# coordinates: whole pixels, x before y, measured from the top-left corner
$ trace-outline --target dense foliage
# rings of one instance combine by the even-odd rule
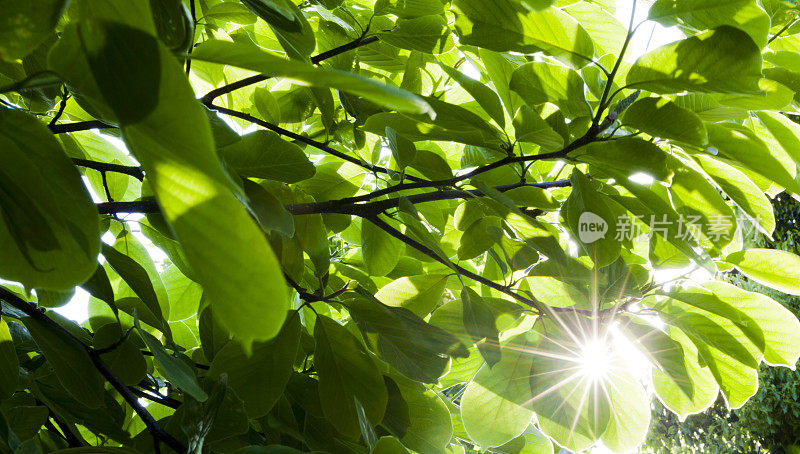
[[[669,452],[705,452],[712,448],[733,452],[755,452],[764,449],[777,453],[792,452],[800,447],[800,369],[774,368],[761,364],[759,371],[759,390],[741,409],[729,410],[720,398],[707,412],[689,417],[684,421],[679,421],[677,417],[659,405],[654,406],[651,426],[646,446],[654,451]],[[782,194],[772,200],[776,219],[776,228],[771,239],[761,235],[744,239],[746,245],[779,249],[797,254],[800,250],[796,220],[800,211],[800,202]],[[800,300],[797,296],[781,294],[737,274],[731,274],[726,279],[745,289],[767,294],[791,310],[795,316],[800,316]]]
[[[800,85],[800,38],[796,2],[777,0],[656,0],[648,19],[680,29],[687,37],[631,60],[625,54],[640,24],[617,22],[613,0],[314,0],[298,5],[289,0],[39,0],[0,0],[0,279],[0,416],[0,452],[198,452],[461,453],[477,451],[520,454],[552,452],[555,444],[577,452],[599,444],[621,453],[643,443],[650,423],[650,392],[679,418],[705,410],[721,396],[728,408],[741,408],[757,391],[760,364],[794,367],[800,355],[800,321],[770,296],[728,284],[720,274],[733,271],[782,293],[800,295],[800,257],[781,250],[743,247],[742,232],[754,227],[772,235],[776,222],[768,196],[799,192],[800,126],[789,120]],[[71,300],[77,286],[90,294],[88,321],[80,325],[52,311]],[[702,270],[712,280],[664,287],[657,274],[664,269]],[[168,259],[155,262],[149,253],[159,248]],[[632,351],[652,365],[643,373]]]

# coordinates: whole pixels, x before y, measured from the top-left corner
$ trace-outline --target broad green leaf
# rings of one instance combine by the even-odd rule
[[[667,342],[663,348],[680,348],[682,352],[682,363],[663,364],[662,369],[654,369],[652,375],[654,390],[665,406],[677,414],[680,419],[684,419],[689,415],[703,410],[712,405],[719,395],[719,386],[710,370],[702,361],[697,349],[688,337],[681,331],[674,327],[670,327]],[[657,342],[654,351],[658,352],[659,345]]]
[[[530,276],[525,278],[525,282],[531,294],[538,300],[542,301],[552,307],[563,307],[590,308],[590,302],[586,294],[574,286],[570,284],[548,276]]]
[[[797,340],[800,335],[800,323],[795,316],[789,310],[767,296],[754,292],[745,291],[722,281],[714,281],[703,284],[704,288],[710,291],[720,300],[744,313],[754,321],[758,329],[762,331],[765,342],[765,347],[763,351],[765,361],[772,365],[783,365],[787,367],[794,367],[800,354],[800,344]]]
[[[294,235],[295,229],[293,216],[286,210],[284,206],[269,190],[265,188],[266,183],[264,182],[260,185],[249,180],[244,180],[244,186],[245,192],[248,198],[248,204],[263,229],[277,231],[289,237]]]
[[[375,294],[376,298],[388,306],[403,307],[420,316],[424,316],[431,312],[442,300],[442,296],[449,276],[440,274],[426,274],[421,275],[402,277],[384,286]]]
[[[769,79],[762,79],[758,81],[760,92],[756,94],[742,95],[722,95],[717,98],[718,102],[724,106],[752,110],[781,110],[787,107],[792,101],[795,93],[793,89],[777,81]]]
[[[578,242],[597,267],[605,266],[614,262],[620,254],[621,245],[617,238],[617,218],[624,213],[608,198],[597,190],[582,172],[576,169],[572,173],[571,179],[573,187],[571,194],[565,203],[563,215],[574,239]]]
[[[90,408],[100,408],[103,404],[104,380],[97,370],[84,345],[74,338],[70,337],[46,323],[30,317],[25,317],[21,320],[38,346],[45,358],[49,361],[58,380],[67,392],[75,399]]]
[[[368,221],[364,220],[361,226],[361,249],[362,255],[366,268],[370,275],[377,276],[384,276],[389,273],[394,269],[403,253],[403,246],[399,241],[380,228]]]
[[[408,406],[410,424],[402,436],[396,434],[407,448],[421,454],[437,454],[443,452],[453,436],[453,426],[447,406],[435,392],[418,383],[393,373],[390,378],[395,381],[402,397]]]
[[[623,45],[628,31],[614,16],[605,10],[599,4],[588,2],[581,2],[565,7],[563,10],[578,21],[578,22],[586,31],[592,39],[596,47],[596,53],[601,55],[606,54],[618,55]]]
[[[485,339],[485,342],[478,345],[479,350],[489,366],[494,367],[501,358],[501,349],[498,330],[496,324],[495,315],[491,308],[476,291],[469,287],[464,286],[461,293],[462,309],[462,315],[464,327],[467,333],[477,340]]]
[[[222,2],[208,8],[203,16],[203,19],[212,19],[222,21],[228,21],[244,25],[252,24],[256,22],[256,17],[245,4],[230,2]]]
[[[760,225],[767,234],[771,235],[775,228],[775,217],[769,200],[763,192],[744,174],[735,168],[724,163],[710,156],[700,154],[693,156],[704,170],[712,179],[734,202]]]
[[[759,350],[731,320],[673,299],[669,299],[655,305],[665,323],[677,327],[687,335],[698,350],[700,357],[713,375],[731,408],[740,408],[756,391],[758,386],[757,369]]]
[[[800,126],[782,114],[775,112],[767,112],[766,111],[756,113],[759,119],[769,133],[781,147],[796,163],[800,163]]]
[[[677,93],[685,90],[714,93],[756,94],[760,91],[758,83],[761,78],[761,66],[762,62],[759,48],[745,32],[729,26],[722,26],[651,51],[640,57],[628,72],[626,82],[628,86],[647,90],[657,93]]]
[[[658,0],[652,6],[649,11],[648,19],[656,21],[666,26],[681,25],[694,30],[703,30],[715,28],[722,25],[729,25],[747,32],[756,44],[762,49],[766,44],[770,26],[770,18],[756,0]]]
[[[604,383],[604,396],[609,402],[609,411],[611,415],[608,425],[601,437],[604,445],[613,451],[620,453],[634,450],[645,441],[650,423],[650,397],[638,379],[627,370],[623,369],[614,371],[609,374],[608,383]]]
[[[448,28],[446,19],[440,15],[427,15],[410,19],[399,18],[391,31],[377,34],[382,41],[400,48],[432,54],[446,53],[452,49],[454,44]]]
[[[324,413],[339,431],[350,436],[360,434],[358,419],[353,398],[357,398],[364,408],[368,420],[374,425],[380,422],[386,409],[387,395],[386,387],[379,371],[368,355],[362,344],[344,327],[337,322],[325,316],[319,315],[314,326],[314,337],[316,341],[316,347],[314,360],[319,376],[320,399]]]
[[[256,131],[242,137],[240,141],[222,148],[219,151],[220,157],[234,170],[242,176],[275,180],[287,183],[293,183],[310,178],[315,174],[315,168],[301,148],[294,144],[284,140],[277,134],[271,131]]]
[[[96,268],[100,242],[99,222],[96,210],[78,172],[48,129],[33,117],[18,110],[11,110],[4,107],[0,109],[0,245],[0,253],[4,258],[0,264],[0,275],[3,279],[21,282],[28,287],[61,290],[70,288],[87,280]]]
[[[0,11],[4,11],[0,19],[0,60],[12,61],[24,57],[30,53],[53,33],[58,22],[68,3],[68,0],[45,0],[38,2],[21,2],[13,0],[3,0],[0,4]]]
[[[732,264],[749,277],[765,285],[786,293],[794,295],[800,295],[800,257],[786,251],[771,249],[760,249],[754,248],[732,253],[725,257],[725,261]]]
[[[576,21],[566,13],[556,8],[548,8],[541,11],[528,11],[522,3],[511,0],[501,0],[490,3],[486,3],[479,0],[459,0],[454,2],[456,15],[455,29],[460,36],[461,43],[498,51],[515,51],[523,53],[534,53],[540,51],[563,59],[580,68],[593,58],[594,48],[590,35]]]
[[[693,145],[701,146],[707,143],[707,134],[702,121],[697,115],[689,110],[678,106],[666,98],[651,98],[638,100],[626,110],[622,121],[625,125],[642,131],[653,136],[687,143]]]
[[[348,162],[327,162],[316,166],[316,172],[313,177],[300,183],[300,187],[317,201],[323,201],[351,197],[357,193],[365,177],[366,171],[360,167]]]
[[[291,313],[277,336],[266,342],[257,341],[253,345],[251,353],[247,354],[242,345],[234,341],[229,342],[215,355],[207,376],[215,380],[223,374],[227,374],[227,384],[244,403],[244,407],[249,418],[256,419],[266,415],[272,408],[280,397],[290,378],[297,353],[300,336],[300,317],[295,313]]]
[[[189,365],[180,358],[170,355],[159,340],[149,333],[142,329],[137,318],[135,321],[135,325],[139,334],[171,383],[176,386],[196,400],[201,402],[206,400],[208,396],[199,383],[196,376]]]
[[[295,11],[289,4],[289,0],[242,0],[242,2],[248,9],[271,25],[287,32],[299,32],[302,28],[302,24],[305,20],[302,14],[298,16]],[[213,8],[208,11],[213,11]]]
[[[387,306],[371,296],[364,298],[354,298],[344,303],[354,319],[370,341],[374,344],[383,359],[393,366],[397,371],[414,380],[430,383],[435,383],[444,372],[447,366],[447,356],[464,357],[468,355],[465,346],[460,343],[458,338],[448,332],[428,323],[405,308]],[[372,332],[377,335],[377,340],[371,337]]]
[[[402,170],[414,160],[417,151],[413,142],[398,134],[390,127],[386,127],[385,132],[389,147],[398,167]]]
[[[5,399],[11,396],[17,389],[19,377],[19,364],[13,340],[9,331],[7,321],[0,319],[0,399]]]
[[[673,197],[673,202],[677,212],[688,220],[685,224],[685,228],[690,229],[696,227],[709,239],[714,246],[722,248],[728,245],[734,238],[736,231],[736,216],[714,186],[709,183],[701,173],[676,158],[669,156],[670,168],[674,170],[670,191]],[[700,225],[692,226],[691,220],[701,220]]]
[[[210,40],[197,47],[192,54],[193,59],[240,67],[272,76],[287,77],[313,86],[339,89],[368,99],[373,102],[404,112],[415,113],[431,113],[430,107],[423,99],[406,91],[348,72],[318,68],[306,63],[288,60],[267,52],[253,45],[215,40]]]
[[[385,436],[379,439],[372,450],[370,454],[408,454],[408,451],[398,439],[393,437]]]
[[[151,281],[145,269],[130,257],[103,243],[102,252],[108,263],[114,270],[130,287],[141,300],[150,312],[160,323],[155,328],[163,331],[167,330],[166,324],[159,301]]]
[[[521,335],[511,339],[508,344],[502,346],[502,359],[491,368],[487,365],[483,366],[467,387],[461,400],[461,414],[465,428],[471,439],[484,449],[493,446],[499,446],[520,435],[528,426],[533,416],[533,412],[530,406],[532,396],[529,380],[532,365],[535,360],[533,355],[525,349],[530,343]]]
[[[487,216],[472,223],[464,232],[460,240],[457,253],[460,260],[468,260],[477,257],[485,252],[495,244],[495,241],[489,233],[489,229],[494,228],[500,228],[500,219],[496,216]]]
[[[399,134],[415,142],[429,140],[433,141],[454,142],[494,148],[498,148],[501,142],[497,139],[489,139],[484,132],[472,126],[468,126],[461,130],[450,129],[439,124],[435,120],[431,122],[424,122],[400,113],[388,112],[382,112],[369,117],[364,126],[365,131],[378,135],[383,136],[387,127],[391,127]]]
[[[669,182],[673,172],[668,165],[669,161],[667,154],[657,146],[647,141],[637,138],[621,138],[613,141],[593,143],[569,154],[571,157],[581,162],[585,162],[603,168],[623,172],[627,177],[641,172],[658,181]]]
[[[128,386],[135,386],[145,379],[147,371],[147,364],[138,344],[132,337],[123,338],[124,334],[117,323],[109,323],[96,330],[92,339],[92,346],[97,350],[109,349],[109,351],[99,356],[121,381]]]
[[[515,136],[518,141],[535,143],[547,150],[557,150],[562,148],[564,144],[563,138],[534,110],[527,106],[521,106],[513,120],[513,124],[515,132]]]
[[[519,67],[513,72],[509,85],[511,89],[518,94],[531,108],[544,103],[552,103],[559,107],[567,117],[576,117],[592,113],[585,99],[583,78],[574,70],[566,67],[544,62],[533,62]]]
[[[221,310],[216,312],[218,320],[247,345],[254,339],[267,339],[275,335],[282,324],[288,305],[287,292],[279,266],[262,233],[231,191],[237,189],[223,171],[215,152],[207,118],[187,82],[184,71],[166,48],[149,35],[123,26],[89,21],[68,28],[60,43],[49,55],[50,65],[88,96],[96,96],[95,102],[105,102],[123,122],[122,130],[126,143],[145,169],[164,216],[176,234],[197,279],[209,300]],[[126,111],[127,102],[122,100],[130,90],[159,94],[153,111],[149,113],[138,108],[132,112]],[[86,48],[82,37],[129,44],[112,53],[106,49]],[[107,74],[113,70],[126,75],[122,78],[109,78]],[[77,63],[70,56],[87,62],[88,68]],[[170,102],[157,103],[162,95]],[[134,124],[124,124],[134,118],[140,119]],[[142,59],[148,60],[140,65],[134,63]],[[149,72],[154,64],[158,72]]]
[[[467,76],[456,69],[439,62],[439,65],[444,72],[454,80],[477,101],[478,105],[499,125],[505,127],[505,115],[498,94],[488,87],[479,81]]]
[[[503,54],[491,51],[487,49],[479,49],[478,53],[485,67],[486,71],[496,90],[505,108],[512,117],[521,103],[517,95],[509,89],[509,85],[513,72],[517,66],[506,58]]]
[[[723,124],[706,124],[709,135],[709,143],[718,152],[720,156],[728,159],[770,179],[794,193],[800,193],[800,184],[795,181],[796,169],[791,159],[785,159],[778,153],[769,149],[767,145],[749,128],[729,123]]]
[[[393,14],[399,17],[406,18],[410,18],[436,14],[441,14],[444,12],[442,4],[439,0],[379,0],[375,2],[375,10],[376,14]]]

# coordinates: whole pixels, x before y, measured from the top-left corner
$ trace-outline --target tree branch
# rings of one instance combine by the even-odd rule
[[[350,214],[365,217],[377,214],[390,208],[397,207],[399,203],[399,198],[387,199],[369,203],[359,203],[353,202],[354,197],[320,202],[306,203],[283,206],[286,210],[295,215],[330,213]],[[95,204],[100,214],[139,213],[159,213],[160,209],[156,201],[151,199],[131,202],[108,202]],[[484,196],[479,190],[443,190],[408,196],[407,199],[414,204],[440,200],[458,199]],[[498,191],[503,192],[520,187],[533,187],[544,188],[567,187],[571,184],[569,180],[559,180],[550,182],[534,183],[519,183],[494,187]],[[374,196],[370,196],[366,200],[374,198]]]
[[[407,236],[384,221],[377,216],[364,218],[377,226],[393,237],[432,258],[438,262],[446,266],[455,270],[460,274],[512,297],[516,300],[542,313],[544,304],[538,301],[526,298],[510,289],[495,282],[470,271],[441,257],[428,247]]]
[[[105,172],[109,171],[128,175],[138,179],[138,180],[143,181],[145,175],[143,171],[140,167],[130,166],[94,161],[85,159],[73,158],[72,160],[77,166],[94,169],[101,172]]]
[[[245,78],[210,91],[200,98],[200,102],[210,108],[214,100],[219,97],[241,88],[269,79],[271,77],[259,74]],[[368,44],[378,41],[379,39],[377,35],[366,37],[362,37],[343,45],[311,57],[311,62],[317,64],[324,60]]]
[[[272,131],[308,145],[373,172],[388,174],[389,172],[386,168],[379,166],[367,163],[360,159],[346,154],[340,151],[334,149],[322,143],[280,127],[280,126],[262,120],[249,114],[219,106],[213,105],[207,105],[208,108],[219,112],[251,122]],[[427,182],[428,180],[413,176],[407,174],[406,179],[418,182]]]
[[[48,125],[50,129],[54,134],[58,134],[81,131],[95,129],[114,129],[118,127],[99,120],[90,120],[92,121],[87,121],[68,123],[56,124]]]
[[[91,347],[86,345],[66,329],[47,316],[35,306],[25,301],[4,287],[0,286],[0,299],[32,318],[42,323],[51,329],[57,331],[78,343],[89,356],[94,366],[100,373],[120,394],[142,420],[153,437],[158,442],[162,442],[177,452],[182,454],[186,452],[186,447],[164,430],[147,410],[138,402],[138,398],[131,391],[110,369],[103,361],[98,353]]]

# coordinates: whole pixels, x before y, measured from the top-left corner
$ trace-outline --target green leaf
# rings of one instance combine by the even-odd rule
[[[609,402],[611,416],[607,427],[600,438],[604,445],[615,452],[629,452],[635,449],[644,442],[648,434],[651,413],[650,406],[650,397],[638,379],[628,371],[624,369],[613,372],[604,387],[605,391],[605,397]]]
[[[160,323],[159,326],[153,326],[163,332],[168,329],[155,291],[152,283],[145,269],[134,260],[128,256],[118,251],[109,245],[103,244],[102,248],[102,252],[109,264],[131,288]]]
[[[393,14],[399,17],[408,18],[444,13],[442,3],[438,0],[380,0],[375,3],[375,14]]]
[[[203,16],[203,19],[212,19],[222,21],[227,21],[245,25],[251,24],[256,22],[256,17],[247,6],[243,4],[230,2],[222,2],[208,8]],[[259,2],[250,2],[254,4]]]
[[[28,287],[58,290],[68,289],[87,280],[97,266],[97,256],[100,245],[99,221],[96,210],[78,172],[48,129],[33,117],[18,110],[0,108],[0,244],[0,253],[4,258],[0,264],[0,275],[3,279],[21,282]]]
[[[714,93],[755,94],[761,91],[758,84],[761,77],[761,58],[760,49],[745,32],[729,26],[722,26],[656,49],[640,57],[628,72],[626,82],[628,86],[644,89],[657,93],[676,93],[684,90]]]
[[[770,249],[760,249],[754,248],[732,253],[725,257],[725,261],[734,265],[743,273],[749,277],[765,285],[788,294],[800,295],[800,284],[796,278],[800,273],[800,257],[791,253],[780,250]]]
[[[502,0],[490,3],[486,3],[479,0],[458,0],[454,2],[456,9],[456,21],[454,26],[460,37],[461,43],[498,51],[515,51],[523,53],[533,53],[541,51],[569,62],[580,68],[593,58],[594,46],[588,33],[568,14],[556,8],[550,8],[539,11],[528,11],[522,3],[511,0]]]
[[[622,172],[627,177],[639,173],[643,173],[658,181],[669,182],[674,172],[669,167],[666,153],[653,143],[637,138],[621,138],[613,141],[593,143],[581,149],[572,152],[569,156],[581,162],[585,162],[602,168]]]
[[[466,332],[472,336],[477,340],[485,339],[484,343],[478,346],[482,356],[490,367],[494,367],[501,358],[501,350],[498,331],[496,324],[495,315],[490,307],[481,297],[476,291],[469,287],[463,287],[461,294],[461,299],[463,307],[462,312],[463,321]]]
[[[396,267],[403,252],[403,245],[396,239],[380,228],[368,221],[364,220],[361,226],[361,249],[362,255],[366,268],[370,275],[377,276],[384,276],[389,273]]]
[[[409,113],[426,113],[431,112],[430,106],[419,97],[396,87],[380,83],[374,80],[345,71],[322,69],[303,62],[288,60],[262,50],[253,45],[215,40],[209,40],[196,48],[192,54],[193,59],[229,65],[260,72],[271,76],[286,77],[318,87],[335,88],[370,100],[381,105]]]
[[[107,353],[101,354],[101,358],[121,381],[128,386],[135,386],[145,379],[147,371],[147,364],[138,344],[127,333],[123,333],[118,324],[114,323],[109,323],[96,330],[92,339],[93,348],[97,350],[110,349]],[[128,336],[125,340],[122,336]]]
[[[488,250],[495,244],[495,241],[489,233],[489,229],[495,228],[499,228],[501,224],[499,216],[487,216],[472,223],[464,232],[459,243],[457,253],[459,260],[465,260],[474,259]]]
[[[682,25],[690,29],[699,30],[711,29],[723,25],[729,25],[747,32],[760,49],[767,45],[767,39],[770,26],[770,18],[761,6],[754,0],[658,0],[652,6],[649,11],[648,19],[656,21],[666,26]]]
[[[381,112],[369,117],[363,127],[365,131],[378,135],[383,136],[387,127],[391,127],[397,133],[414,142],[429,140],[433,141],[454,142],[494,148],[499,148],[501,141],[496,138],[487,138],[486,133],[473,126],[465,125],[463,129],[452,129],[435,121],[431,122],[423,121],[398,113]]]
[[[295,231],[294,219],[292,215],[286,210],[284,206],[269,190],[264,188],[264,182],[260,185],[249,180],[244,180],[244,186],[245,192],[249,200],[248,204],[253,211],[261,227],[266,230],[272,230],[280,232],[288,237],[293,236]]]
[[[453,427],[449,410],[438,394],[422,385],[396,374],[391,374],[391,379],[395,381],[402,397],[408,407],[410,424],[403,435],[395,434],[408,449],[423,454],[437,454],[443,452],[453,436]]]
[[[95,367],[84,346],[79,341],[60,330],[57,330],[48,323],[29,317],[25,317],[21,320],[38,346],[39,349],[51,365],[58,380],[67,392],[75,399],[90,408],[100,408],[103,404],[104,380]]]
[[[399,18],[390,32],[386,33],[377,33],[382,41],[403,49],[414,50],[431,54],[438,54],[445,53],[451,50],[454,44],[448,28],[446,19],[439,14],[422,16],[410,19]]]
[[[122,96],[117,83],[125,83],[123,92],[151,93],[154,87],[168,87],[155,92],[168,94],[169,102],[158,102],[156,108],[135,124],[122,125],[123,137],[146,171],[162,212],[178,238],[196,278],[215,307],[218,320],[246,345],[255,339],[268,339],[276,334],[283,322],[288,306],[287,292],[280,268],[263,234],[231,191],[241,192],[224,173],[215,152],[208,120],[186,79],[184,71],[168,50],[150,35],[118,25],[88,21],[68,28],[64,36],[49,56],[50,64],[79,91],[100,104]],[[111,51],[84,48],[81,37],[90,31],[99,39],[128,45]],[[102,58],[87,67],[74,63],[99,51]],[[108,71],[125,73],[127,77],[119,81],[108,80]],[[127,103],[114,100],[108,104],[113,109],[126,109]],[[131,118],[132,112],[114,112],[118,118]],[[150,72],[153,57],[157,60],[158,71]],[[106,80],[103,84],[95,85],[95,80]],[[154,54],[147,54],[143,49],[153,50]],[[136,118],[144,112],[136,109]]]
[[[227,384],[244,403],[245,410],[250,419],[256,419],[265,416],[272,408],[283,393],[291,375],[298,348],[300,337],[300,318],[295,312],[287,317],[283,327],[276,337],[266,342],[255,342],[249,355],[238,342],[230,341],[215,355],[207,377],[215,379],[227,373]]]
[[[0,4],[0,8],[3,12],[0,22],[0,60],[12,61],[24,57],[33,51],[37,46],[48,38],[53,32],[68,3],[68,0],[49,0],[33,3],[10,0],[3,0]]]
[[[442,300],[442,296],[447,283],[448,275],[436,274],[421,275],[402,277],[384,286],[375,294],[376,298],[388,306],[403,307],[420,316],[424,316],[431,312]]]
[[[19,364],[14,343],[5,320],[0,319],[0,399],[5,399],[11,396],[17,389],[19,377]]]
[[[527,106],[522,106],[517,112],[513,120],[513,124],[515,132],[515,136],[518,141],[535,143],[547,150],[556,150],[561,149],[564,145],[564,141],[561,135],[556,132],[536,111]]]
[[[565,211],[564,217],[573,237],[583,248],[597,267],[605,266],[614,262],[620,254],[621,245],[617,238],[617,219],[622,213],[613,202],[595,188],[583,173],[576,169],[572,173],[571,179],[573,187],[572,191],[564,206]]]
[[[385,133],[389,147],[397,165],[401,170],[414,161],[417,151],[413,142],[397,134],[393,128],[386,126]]]
[[[707,155],[695,155],[694,157],[704,170],[712,179],[739,207],[759,224],[767,234],[772,235],[775,228],[775,218],[771,203],[764,193],[747,176],[737,169]]]
[[[135,320],[135,326],[139,334],[171,383],[185,392],[197,401],[201,402],[206,400],[208,396],[202,388],[199,383],[196,376],[189,365],[182,360],[169,354],[159,340],[149,333],[142,329],[137,318]]]
[[[795,163],[800,163],[800,125],[795,123],[785,116],[777,112],[758,112],[756,115],[769,133],[786,153],[790,156]]]
[[[588,2],[581,2],[564,7],[563,10],[578,21],[592,39],[596,48],[596,53],[600,55],[605,54],[619,55],[628,31],[614,16],[597,4]]]
[[[723,124],[706,124],[709,135],[709,142],[718,152],[720,157],[726,158],[770,179],[780,185],[795,193],[800,193],[800,183],[795,182],[795,175],[796,171],[794,163],[785,154],[781,156],[778,152],[772,150],[750,129],[736,124],[727,123]]]
[[[521,96],[531,108],[547,102],[554,104],[560,108],[568,118],[591,114],[590,110],[584,94],[584,83],[579,73],[569,68],[544,62],[532,62],[519,67],[513,72],[509,85],[512,90]]]
[[[310,178],[315,174],[315,168],[301,148],[294,144],[284,140],[277,134],[271,131],[260,130],[243,136],[240,141],[222,148],[219,151],[220,157],[233,169],[242,176],[275,180],[287,183],[293,183]]]
[[[300,32],[302,28],[302,24],[305,20],[302,14],[298,15],[295,10],[289,4],[289,0],[242,0],[242,2],[248,9],[271,25],[287,32]]]
[[[405,308],[387,306],[370,295],[365,298],[354,298],[344,303],[367,337],[371,333],[377,334],[376,346],[383,359],[393,366],[397,371],[414,380],[434,384],[447,368],[447,356],[467,357],[467,351],[457,338],[448,332],[428,323]]]
[[[361,434],[353,398],[357,398],[364,408],[367,418],[374,425],[381,421],[386,408],[387,398],[387,390],[379,371],[368,355],[362,344],[344,327],[330,318],[319,315],[314,326],[314,335],[316,346],[314,361],[319,375],[319,386],[322,408],[331,423],[342,433],[351,436]]]
[[[456,69],[446,65],[438,61],[440,67],[446,74],[452,78],[477,101],[478,105],[499,125],[505,127],[505,116],[499,96],[490,88],[479,81],[465,75]]]
[[[530,406],[532,394],[528,379],[534,358],[525,348],[529,345],[524,334],[511,339],[501,347],[502,359],[491,368],[487,365],[483,366],[466,388],[461,400],[461,414],[464,426],[471,439],[483,448],[501,445],[520,435],[528,427],[534,414]]]
[[[385,436],[380,438],[372,449],[371,454],[408,454],[408,451],[399,440],[393,437]]]
[[[639,99],[626,110],[622,121],[625,125],[645,132],[653,136],[677,141],[699,146],[706,144],[708,140],[706,130],[700,118],[694,113],[689,110],[678,106],[666,98],[651,98]]]

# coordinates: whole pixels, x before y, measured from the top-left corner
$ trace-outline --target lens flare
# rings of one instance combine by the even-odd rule
[[[578,362],[581,375],[593,381],[602,381],[608,374],[610,370],[611,356],[610,347],[607,343],[600,339],[589,339],[581,346],[578,358]]]

